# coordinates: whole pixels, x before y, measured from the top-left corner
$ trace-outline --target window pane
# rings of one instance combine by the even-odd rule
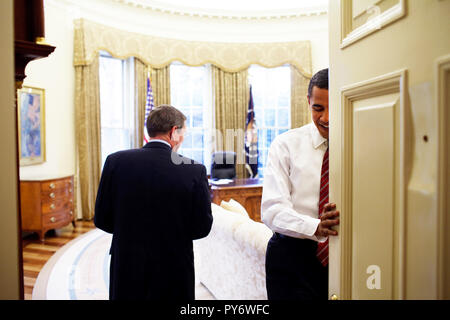
[[[203,149],[204,147],[203,138],[203,134],[200,130],[199,132],[194,132],[193,135],[193,147],[196,148]]]
[[[185,157],[192,159],[192,153],[191,149],[180,149],[179,153]]]
[[[276,126],[275,125],[275,109],[265,109],[264,118],[265,122],[265,126],[270,127]]]
[[[265,147],[265,133],[266,129],[258,129],[258,149],[261,149]]]
[[[108,155],[120,150],[130,149],[132,145],[132,138],[134,133],[132,121],[130,121],[133,117],[133,109],[131,109],[132,101],[126,101],[125,96],[130,94],[124,90],[132,90],[132,83],[129,83],[125,74],[125,69],[132,69],[133,59],[123,60],[101,55],[99,59],[99,76],[100,98],[101,134],[101,144],[102,166]],[[127,68],[125,68],[125,64],[130,64]]]
[[[184,93],[180,95],[180,99],[179,104],[182,106],[189,106],[190,104],[190,98],[188,94],[186,93]]]
[[[182,148],[185,149],[192,148],[192,132],[189,130],[188,130],[184,137],[184,140],[182,144]]]
[[[171,89],[171,96],[175,96],[175,90],[177,90],[177,94],[183,97],[181,100],[177,100],[180,104],[174,106],[179,108],[187,117],[186,124],[188,130],[181,148],[180,153],[199,162],[204,163],[206,150],[210,143],[205,141],[204,132],[209,124],[204,122],[208,120],[208,112],[206,102],[207,92],[211,93],[212,89],[209,80],[210,74],[206,66],[196,67],[192,67],[176,63],[170,65]]]
[[[254,106],[255,108],[264,106],[263,105],[263,95],[260,90],[256,90],[256,88],[252,87],[252,91]]]
[[[196,150],[192,151],[192,158],[196,161],[200,163],[201,163],[205,162],[203,160],[203,151],[201,150]]]
[[[278,97],[278,106],[281,107],[289,107],[289,96],[286,92],[282,92]]]
[[[102,126],[113,127],[119,128],[123,126],[123,62],[122,60],[106,57],[100,57],[99,62],[100,70],[99,68],[100,85],[101,123]]]
[[[202,106],[203,104],[203,82],[201,81],[199,81],[194,83],[193,100],[193,106]],[[200,80],[202,79],[197,79]]]
[[[270,146],[270,145],[275,137],[275,134],[276,130],[274,129],[267,129],[266,134],[267,139],[266,140],[266,147],[269,148]]]
[[[200,108],[194,108],[196,109],[192,109],[193,115],[193,122],[192,126],[202,128],[203,126],[203,110]]]
[[[279,130],[278,131],[278,135],[279,135],[289,130],[287,129],[281,129]]]
[[[192,123],[191,110],[190,110],[186,108],[182,109],[185,111],[183,113],[186,117],[186,124],[187,128],[192,128]]]
[[[277,105],[277,97],[276,92],[271,91],[271,92],[267,94],[267,102],[266,107],[275,108]]]
[[[129,149],[129,132],[128,130],[113,128],[109,128],[103,127],[101,130],[101,143],[102,157],[105,161],[108,155],[117,151]]]
[[[266,68],[256,65],[252,65],[249,69],[249,81],[252,86],[253,99],[255,107],[255,115],[258,131],[258,147],[259,151],[258,168],[258,173],[260,177],[264,177],[264,169],[269,148],[276,135],[286,131],[290,128],[290,66],[285,66],[274,68]]]
[[[277,126],[280,127],[289,127],[289,113],[288,115],[289,110],[287,109],[278,109],[278,121]]]

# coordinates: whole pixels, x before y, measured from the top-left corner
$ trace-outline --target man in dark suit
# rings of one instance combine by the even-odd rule
[[[205,167],[176,153],[183,141],[186,117],[173,106],[162,105],[151,111],[147,121],[147,131],[150,137],[150,142],[140,149],[120,151],[108,156],[105,162],[96,200],[94,223],[97,227],[112,234],[109,299],[113,300],[120,299],[195,300],[195,290],[193,245],[192,240],[206,237],[210,231],[212,223],[211,205]]]

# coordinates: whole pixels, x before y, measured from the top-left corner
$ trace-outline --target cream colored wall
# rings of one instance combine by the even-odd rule
[[[9,299],[20,299],[20,293],[19,253],[18,218],[17,175],[17,153],[16,149],[17,143],[15,124],[15,100],[13,40],[13,0],[2,0],[0,3],[0,36],[0,70],[2,70],[2,74],[0,78],[0,130],[2,155],[0,158],[0,199],[1,203],[0,220],[0,300]]]
[[[39,87],[45,89],[46,99],[45,111],[46,135],[46,160],[43,164],[20,167],[20,178],[25,178],[31,175],[58,175],[75,173],[75,139],[74,116],[74,69],[72,65],[73,57],[73,28],[69,13],[66,9],[52,6],[45,6],[45,18],[46,42],[56,47],[55,51],[47,58],[33,61],[26,66],[26,78],[23,86]]]

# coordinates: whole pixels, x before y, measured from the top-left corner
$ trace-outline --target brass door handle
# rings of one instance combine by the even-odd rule
[[[331,295],[330,300],[336,301],[334,300],[339,300],[338,296],[336,294],[332,294],[334,295]]]

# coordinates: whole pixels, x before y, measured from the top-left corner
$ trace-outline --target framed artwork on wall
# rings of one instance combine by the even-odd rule
[[[18,117],[18,131],[19,135],[18,139],[19,145],[19,152],[20,166],[34,165],[42,163],[46,161],[45,154],[45,90],[40,88],[28,87],[24,86],[23,88],[18,90],[17,95]]]

